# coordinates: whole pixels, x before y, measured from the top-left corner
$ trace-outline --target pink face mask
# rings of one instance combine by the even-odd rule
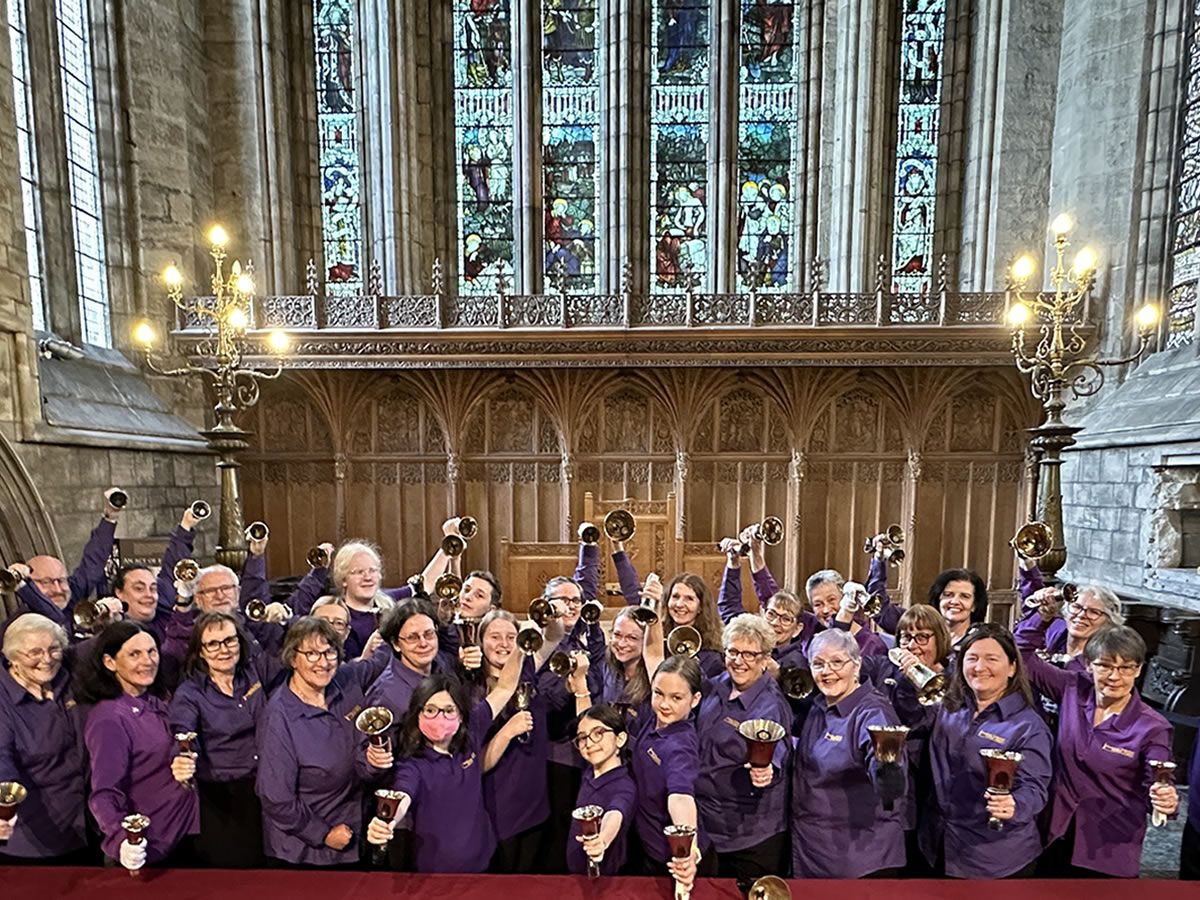
[[[460,725],[460,718],[456,715],[448,718],[440,714],[431,718],[419,715],[418,724],[422,735],[429,741],[435,744],[444,742],[451,738],[457,731]]]

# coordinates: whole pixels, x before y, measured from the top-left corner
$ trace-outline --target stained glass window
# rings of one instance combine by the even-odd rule
[[[651,30],[650,111],[650,220],[652,272],[651,290],[658,293],[682,290],[691,276],[702,290],[709,265],[707,207],[708,186],[707,171],[710,95],[710,0],[654,0]]]
[[[942,85],[942,61],[945,27],[945,0],[901,0],[898,128],[893,223],[893,290],[903,293],[925,293],[931,290],[937,179],[937,153]]]
[[[512,49],[512,20],[510,0],[455,0],[454,82],[458,196],[459,292],[466,294],[495,293],[502,278],[507,288],[512,290],[515,257],[513,211],[513,139],[514,127]]]
[[[598,252],[597,204],[599,177],[596,152],[600,141],[600,45],[599,0],[543,0],[542,101],[543,130],[542,151],[544,193],[544,261],[547,286],[562,284],[567,291],[595,292]]]
[[[1197,288],[1200,283],[1200,0],[1191,0],[1187,44],[1184,97],[1181,112],[1182,123],[1179,141],[1179,169],[1175,199],[1172,273],[1167,315],[1168,322],[1167,347],[1172,348],[1191,343],[1195,338],[1195,321],[1197,306]]]
[[[740,54],[738,182],[739,186],[737,267],[740,289],[788,290],[795,261],[794,232],[794,187],[795,129],[798,117],[799,57],[794,48],[794,8],[791,0],[742,0]]]
[[[106,347],[111,346],[110,308],[97,134],[89,4],[84,0],[57,0],[58,35],[70,202],[74,235],[78,301],[80,305],[82,339],[87,343]]]
[[[45,295],[42,274],[42,252],[39,184],[25,20],[25,0],[8,0],[8,17],[13,79],[19,173],[24,217],[24,226],[34,329],[46,330]]]
[[[355,0],[314,0],[314,31],[319,170],[322,211],[323,250],[326,269],[326,293],[333,295],[360,294],[363,289],[363,255],[361,179],[358,108],[356,99],[355,20]]]

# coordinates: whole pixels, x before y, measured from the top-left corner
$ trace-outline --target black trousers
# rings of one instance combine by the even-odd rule
[[[582,772],[578,767],[549,761],[547,765],[547,782],[550,813],[543,834],[543,858],[540,862],[539,872],[543,874],[568,874],[566,864],[567,842],[572,821],[572,812],[579,794]]]
[[[498,842],[488,871],[494,874],[527,874],[540,873],[543,860],[543,838],[545,822]]]
[[[1038,861],[1036,869],[1037,877],[1052,879],[1099,879],[1116,877],[1092,869],[1076,866],[1072,862],[1075,831],[1075,822],[1072,818],[1065,834],[1046,847]]]
[[[255,778],[252,776],[231,781],[196,781],[199,797],[201,830],[195,841],[195,855],[200,866],[215,868],[255,868],[263,866],[262,818],[261,805],[255,790]]]
[[[1179,876],[1181,880],[1200,880],[1200,830],[1196,829],[1190,821],[1185,823],[1182,839]],[[1193,785],[1192,790],[1194,795],[1192,802],[1200,803],[1200,791]]]
[[[788,831],[770,837],[756,845],[736,851],[723,851],[717,854],[717,877],[732,878],[748,886],[757,879],[766,875],[778,875],[786,871],[790,861],[790,845]]]

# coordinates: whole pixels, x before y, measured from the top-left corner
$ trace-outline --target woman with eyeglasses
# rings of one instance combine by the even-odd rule
[[[376,846],[387,846],[392,840],[396,823],[411,813],[413,866],[417,872],[481,873],[487,869],[496,849],[496,833],[484,799],[483,778],[487,769],[484,753],[487,733],[495,717],[504,709],[518,686],[522,659],[516,653],[510,655],[496,682],[482,702],[473,703],[463,682],[440,673],[424,679],[415,690],[401,729],[396,764],[387,787],[400,793],[396,817],[389,822],[373,816],[367,830],[367,841]],[[374,761],[384,768],[392,766],[390,759]],[[403,862],[389,855],[391,867],[398,867]]]
[[[867,681],[860,681],[862,657],[858,642],[847,632],[834,629],[817,634],[810,645],[810,665],[820,696],[816,697],[804,721],[794,754],[791,785],[792,867],[794,877],[829,878],[894,877],[906,861],[903,828],[906,759],[902,751],[896,761],[877,760],[869,727],[900,724],[888,701]]]
[[[617,708],[607,704],[589,707],[579,716],[574,744],[587,766],[574,807],[598,806],[603,812],[599,834],[583,837],[580,821],[573,817],[568,836],[566,854],[568,872],[580,875],[587,873],[589,860],[595,864],[600,875],[622,874],[627,858],[627,841],[636,808],[637,788],[622,757],[628,738],[624,716]]]
[[[761,616],[742,614],[727,622],[722,637],[727,671],[706,685],[696,724],[699,741],[700,771],[696,786],[696,799],[702,824],[718,855],[718,875],[748,881],[785,871],[788,853],[787,816],[787,780],[790,740],[778,740],[770,766],[747,768],[747,744],[738,729],[746,720],[767,720],[783,727],[785,734],[791,730],[791,709],[767,667],[776,634]]]
[[[258,760],[255,732],[266,708],[268,695],[283,678],[283,668],[275,658],[265,653],[251,654],[249,639],[236,616],[224,612],[202,613],[196,621],[183,666],[184,678],[169,705],[169,721],[172,734],[195,734],[189,756],[182,752],[177,777],[186,788],[194,783],[199,794],[201,831],[195,843],[196,862],[219,868],[249,868],[263,864],[261,807],[255,788]]]
[[[85,800],[86,762],[81,741],[82,721],[70,688],[70,675],[63,663],[69,640],[63,628],[41,614],[25,613],[10,621],[3,635],[3,656],[8,666],[0,669],[0,781],[19,783],[28,793],[12,820],[0,822],[0,863],[38,861],[80,866],[91,861],[86,849]]]
[[[280,659],[290,675],[270,697],[258,731],[259,766],[256,790],[262,805],[264,851],[271,861],[298,866],[341,867],[354,865],[358,861],[361,790],[365,766],[358,766],[358,736],[353,722],[365,703],[365,691],[386,664],[380,653],[367,660],[341,665],[343,642],[326,620],[310,616],[298,618],[287,630]]]
[[[626,716],[631,735],[653,715],[650,706],[650,683],[645,655],[647,651],[646,629],[637,622],[632,614],[634,607],[628,606],[618,612],[614,620],[607,651],[598,664],[589,667],[588,686],[593,702],[615,705]]]
[[[1124,624],[1119,598],[1110,590],[1099,585],[1086,585],[1078,589],[1074,602],[1063,605],[1061,590],[1056,587],[1039,587],[1031,592],[1025,600],[1027,611],[1013,631],[1024,646],[1032,641],[1040,641],[1038,648],[1050,656],[1051,661],[1076,672],[1087,672],[1088,664],[1084,651],[1090,639],[1103,629]],[[1032,584],[1040,584],[1040,579]]]
[[[391,596],[382,590],[383,567],[378,548],[364,541],[355,540],[344,543],[334,556],[331,566],[331,580],[338,595],[346,603],[350,617],[350,632],[345,639],[344,650],[347,657],[356,658],[361,654],[372,634],[377,630],[379,618],[396,603]]]
[[[1001,626],[982,622],[972,627],[960,644],[943,705],[929,708],[932,721],[929,750],[934,792],[920,822],[920,846],[933,870],[958,878],[1026,877],[1032,873],[1042,847],[1036,821],[1047,801],[1051,772],[1051,733],[1034,704],[1021,657],[1011,633]],[[1010,792],[990,791],[983,750],[1021,753]]]
[[[191,838],[200,828],[197,793],[180,783],[189,760],[175,756],[176,746],[160,684],[158,647],[153,635],[136,622],[113,622],[96,638],[91,653],[78,674],[76,698],[81,704],[91,705],[84,734],[91,770],[90,808],[102,834],[102,847],[106,855],[132,871],[147,864],[186,865],[191,861]],[[139,812],[152,821],[142,843],[130,844],[121,823],[125,817]]]
[[[1138,877],[1148,812],[1154,811],[1169,816],[1176,814],[1179,797],[1173,785],[1154,784],[1151,762],[1172,760],[1172,728],[1163,716],[1142,701],[1135,685],[1146,659],[1146,646],[1138,632],[1122,625],[1099,629],[1088,642],[1083,654],[1088,669],[1060,669],[1041,659],[1035,651],[1041,642],[1036,628],[1017,637],[1032,686],[1058,704],[1058,723],[1054,753],[1054,779],[1046,837],[1048,844],[1039,866],[1039,875],[1050,877]],[[1044,629],[1054,615],[1048,609],[1038,618]]]

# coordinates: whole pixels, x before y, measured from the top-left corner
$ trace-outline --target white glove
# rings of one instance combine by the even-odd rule
[[[9,840],[12,836],[16,824],[19,817],[15,814],[7,821],[0,820],[0,840],[5,841]]]
[[[291,611],[284,603],[275,601],[270,603],[266,606],[264,618],[266,622],[276,624],[287,624],[290,620],[292,616]]]
[[[123,840],[120,846],[119,856],[121,865],[128,870],[135,871],[143,867],[146,862],[147,849],[144,841],[136,845],[130,844],[128,840]]]
[[[860,610],[861,602],[867,598],[867,592],[865,587],[859,583],[847,581],[843,588],[843,593],[840,604],[840,608],[844,611],[854,614]]]

